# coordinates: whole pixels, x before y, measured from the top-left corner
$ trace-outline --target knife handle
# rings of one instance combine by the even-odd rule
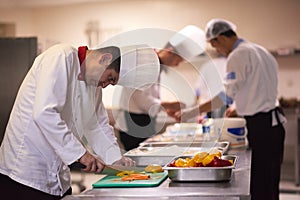
[[[86,168],[86,165],[83,164],[77,161],[69,165],[69,168],[72,169],[82,169]],[[96,167],[96,171],[98,169],[97,165]]]
[[[69,165],[69,168],[72,169],[83,169],[87,167],[85,165],[81,163],[76,161],[76,162],[73,163]]]

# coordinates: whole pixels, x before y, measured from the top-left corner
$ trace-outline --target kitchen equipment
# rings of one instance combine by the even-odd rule
[[[176,123],[172,125],[167,126],[166,131],[163,133],[159,134],[147,139],[146,142],[193,142],[197,141],[198,142],[211,141],[216,142],[214,141],[219,141],[219,136],[220,136],[217,132],[215,133],[212,126],[213,119],[207,119],[204,124],[194,123]]]
[[[135,173],[139,173],[144,171],[145,168],[144,167],[130,166],[132,167],[127,166],[113,165],[106,165],[102,172],[101,173],[101,174],[114,175],[115,175],[120,172],[125,171],[134,171]]]
[[[229,146],[229,142],[224,141],[222,142],[195,142],[191,143],[187,142],[160,142],[142,143],[140,147],[131,150],[125,153],[124,155],[130,158],[135,161],[137,166],[146,166],[150,164],[157,164],[163,166],[175,157],[182,155],[189,156],[193,156],[195,153],[204,151],[209,152],[215,150],[219,150],[224,154],[227,150]]]
[[[191,135],[197,134],[201,134],[202,132],[202,125],[197,123],[175,123],[175,124],[167,126],[166,129],[166,133],[165,135],[183,134],[193,134]]]
[[[214,132],[218,132],[221,133],[220,140],[221,141],[226,141],[230,142],[230,146],[231,148],[244,147],[248,144],[247,137],[246,119],[242,118],[234,117],[236,118],[217,118],[213,120],[213,124]]]
[[[144,167],[130,166],[112,165],[106,165],[101,173],[102,174],[113,175],[113,176],[120,172],[125,171],[134,171],[135,173],[139,173],[144,171]],[[68,166],[72,169],[80,169],[80,170],[85,168],[86,166],[82,164],[79,162],[75,162]]]
[[[232,166],[220,167],[169,167],[167,166],[175,160],[181,158],[188,158],[186,157],[192,158],[189,156],[185,156],[177,157],[172,160],[163,167],[163,169],[168,171],[168,177],[173,181],[205,181],[212,181],[210,182],[219,181],[228,181],[231,179],[232,171],[235,167],[235,165],[237,160],[237,156],[233,155],[226,155],[221,157],[222,159],[229,160],[233,160],[233,164]]]
[[[93,188],[98,188],[123,187],[127,188],[130,187],[153,187],[157,186],[162,182],[168,177],[167,172],[162,172],[160,173],[146,173],[144,174],[149,174],[151,178],[147,180],[143,180],[125,181],[121,181],[121,177],[117,176],[107,176],[92,184]]]
[[[2,106],[0,108],[0,144],[1,144],[5,131],[6,127],[10,114],[12,108],[19,88],[23,80],[31,66],[34,60],[37,55],[38,47],[38,42],[36,37],[14,38],[4,37],[6,38],[0,38],[0,72],[3,76],[1,77],[0,84],[1,91],[0,100]]]

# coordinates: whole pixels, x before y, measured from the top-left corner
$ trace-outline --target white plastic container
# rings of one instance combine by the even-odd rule
[[[220,141],[226,141],[230,142],[230,147],[234,148],[248,146],[247,135],[246,120],[243,118],[215,118],[213,123],[214,129],[215,134],[221,134],[220,139]]]

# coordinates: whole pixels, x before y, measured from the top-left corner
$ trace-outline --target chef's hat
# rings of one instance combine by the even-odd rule
[[[206,43],[205,38],[205,34],[203,30],[193,25],[188,25],[175,34],[169,41],[169,44],[174,48],[176,53],[185,59],[188,60],[203,53],[205,49]]]
[[[121,53],[121,64],[119,78],[117,85],[138,89],[144,89],[154,83],[157,82],[160,71],[160,66],[158,57],[154,49],[147,45],[141,44],[143,45],[136,45],[120,47]]]
[[[216,19],[212,19],[207,23],[205,31],[206,33],[206,40],[209,41],[214,38],[215,38],[222,33],[226,32],[227,31],[231,30],[235,31],[236,29],[236,25],[231,22],[227,21],[227,20],[215,18]]]

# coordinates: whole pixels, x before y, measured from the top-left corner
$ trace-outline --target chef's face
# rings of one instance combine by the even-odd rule
[[[219,36],[209,41],[212,47],[216,49],[217,52],[226,57],[228,56],[231,51],[231,47],[230,49],[228,45],[227,46],[226,38],[223,36]]]
[[[86,72],[85,76],[86,78],[86,82],[88,85],[92,85],[96,87],[100,87],[104,88],[110,84],[114,85],[118,82],[119,76],[119,75],[114,69],[106,68],[111,64],[112,60],[112,56],[109,52],[104,54],[89,54],[86,59]]]
[[[113,69],[107,69],[103,72],[102,76],[101,76],[97,86],[100,87],[104,88],[108,86],[109,84],[113,85],[117,84],[119,77],[119,73],[118,73]]]

